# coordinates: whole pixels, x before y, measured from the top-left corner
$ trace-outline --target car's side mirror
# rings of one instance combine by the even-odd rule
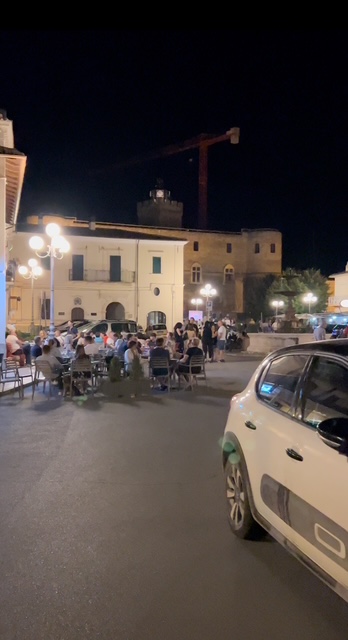
[[[337,417],[335,418],[329,418],[322,421],[317,428],[317,432],[320,439],[327,445],[335,449],[340,453],[348,456],[348,417]]]

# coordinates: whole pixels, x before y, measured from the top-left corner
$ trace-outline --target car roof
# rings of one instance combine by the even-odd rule
[[[325,352],[331,354],[338,354],[345,357],[348,357],[348,338],[340,338],[332,340],[332,339],[320,341],[316,341],[283,347],[272,352],[272,355],[286,353],[295,351],[298,352]]]

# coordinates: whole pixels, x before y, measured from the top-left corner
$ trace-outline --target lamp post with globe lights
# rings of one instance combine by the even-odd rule
[[[34,250],[37,256],[41,258],[50,257],[50,318],[49,339],[54,338],[55,331],[54,316],[54,294],[55,290],[54,285],[54,280],[55,274],[54,267],[56,259],[61,260],[70,249],[70,246],[68,242],[60,233],[60,228],[58,224],[52,222],[46,225],[45,231],[50,240],[46,247],[43,238],[39,236],[34,236],[30,238],[29,243],[30,247]]]
[[[278,316],[279,308],[283,308],[284,306],[284,301],[282,300],[272,300],[271,302],[271,306],[275,307],[276,313],[275,317],[277,318]]]
[[[206,298],[206,315],[208,319],[210,317],[209,316],[212,311],[213,305],[212,306],[212,301],[213,297],[217,295],[217,290],[210,285],[211,284],[206,284],[205,287],[200,290],[200,294],[204,297]]]
[[[311,305],[316,303],[318,300],[317,296],[310,292],[309,292],[304,296],[303,301],[308,304],[308,312],[310,315],[311,311]]]
[[[31,319],[30,332],[32,336],[35,330],[34,307],[34,280],[41,276],[43,271],[37,260],[33,258],[28,260],[28,268],[25,264],[18,267],[18,271],[20,275],[26,279],[31,279]]]

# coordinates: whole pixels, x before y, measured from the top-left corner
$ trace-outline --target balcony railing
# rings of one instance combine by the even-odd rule
[[[100,270],[88,269],[83,271],[83,279],[77,276],[78,274],[74,273],[72,269],[69,269],[69,280],[72,281],[100,282],[112,282],[133,283],[135,280],[135,272],[128,270],[121,270],[121,276],[119,280],[111,279],[110,276],[111,275],[109,270]]]

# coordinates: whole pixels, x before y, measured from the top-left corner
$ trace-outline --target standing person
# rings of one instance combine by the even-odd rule
[[[210,321],[206,320],[203,328],[202,337],[202,346],[206,361],[209,356],[209,361],[212,362],[214,361],[213,335],[212,330],[212,325]]]
[[[326,340],[326,322],[322,319],[320,323],[317,327],[316,326],[313,332],[314,340],[317,341]]]
[[[175,350],[176,352],[182,354],[184,353],[184,342],[183,333],[184,335],[183,325],[180,321],[174,326],[174,330]]]
[[[225,362],[224,357],[226,341],[226,334],[227,332],[226,327],[223,322],[220,320],[218,321],[217,340],[217,346],[219,361],[221,362]]]

